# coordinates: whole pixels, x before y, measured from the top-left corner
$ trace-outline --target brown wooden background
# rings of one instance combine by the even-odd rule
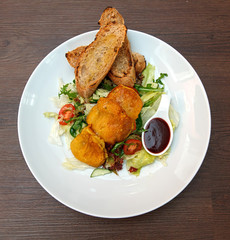
[[[92,1],[56,0],[50,1],[46,0],[0,0],[0,132],[1,136],[0,157],[0,239],[209,239],[230,239],[230,116],[229,111],[230,85],[230,0],[156,0],[150,1],[142,0]],[[66,207],[54,199],[39,185],[30,172],[25,162],[20,149],[17,133],[17,115],[20,98],[25,85],[30,75],[39,62],[54,48],[66,40],[81,33],[97,29],[97,22],[101,13],[108,6],[114,6],[119,10],[125,19],[128,28],[138,30],[155,36],[168,43],[180,52],[193,66],[202,80],[209,98],[212,115],[212,133],[209,148],[203,164],[195,178],[183,192],[172,201],[159,209],[141,216],[124,219],[102,219],[89,216],[76,212]]]

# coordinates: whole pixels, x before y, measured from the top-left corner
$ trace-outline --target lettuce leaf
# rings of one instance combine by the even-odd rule
[[[147,66],[142,73],[143,77],[144,77],[142,82],[142,86],[147,87],[147,84],[151,84],[151,87],[153,87],[157,88],[158,84],[154,83],[155,75],[155,66],[154,66],[149,63],[148,64]]]
[[[156,157],[151,155],[148,153],[143,149],[139,151],[130,158],[131,157],[126,157],[127,163],[126,162],[127,170],[129,170],[131,166],[132,167],[138,169],[138,171],[136,172],[131,172],[134,174],[139,175],[140,171],[140,170],[142,167],[150,164],[153,163]]]
[[[152,92],[154,93],[148,93],[144,94],[141,98],[144,104],[144,106],[141,111],[141,115],[143,124],[144,127],[144,125],[148,120],[149,119],[154,115],[158,108],[160,103],[161,97],[161,93],[156,93]],[[151,104],[145,107],[145,103],[146,103],[152,100],[152,99],[155,100],[151,102]]]
[[[58,114],[55,112],[44,112],[43,115],[47,118],[53,118],[57,119],[58,118]]]

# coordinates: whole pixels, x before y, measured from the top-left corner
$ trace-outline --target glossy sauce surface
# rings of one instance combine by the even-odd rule
[[[150,152],[157,154],[163,151],[167,146],[169,142],[170,138],[170,130],[168,125],[163,119],[159,118],[155,118],[151,120],[147,126],[146,129],[147,130],[144,135],[144,141],[147,148]]]

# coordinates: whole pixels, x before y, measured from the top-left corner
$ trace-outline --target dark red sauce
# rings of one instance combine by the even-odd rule
[[[170,130],[168,125],[163,119],[159,118],[153,118],[148,124],[146,128],[147,131],[144,134],[144,139],[145,145],[150,152],[157,154],[163,151],[167,146],[169,142],[170,138]]]

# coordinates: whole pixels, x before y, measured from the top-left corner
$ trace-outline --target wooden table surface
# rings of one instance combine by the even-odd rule
[[[1,0],[0,5],[0,130],[1,135],[0,154],[0,239],[203,239],[230,239],[230,116],[229,112],[230,80],[230,0],[164,0],[142,1],[138,0],[96,1],[91,0],[81,1],[41,0],[29,1]],[[209,147],[203,163],[198,173],[186,189],[170,202],[159,209],[140,216],[122,219],[103,219],[90,216],[77,212],[61,204],[47,193],[34,178],[26,164],[19,145],[17,130],[17,117],[20,98],[29,77],[40,61],[54,48],[70,38],[87,31],[98,29],[97,22],[102,12],[108,6],[113,6],[117,8],[125,19],[127,27],[153,35],[169,44],[181,53],[192,65],[201,79],[207,93],[210,103],[212,119],[212,132]]]

